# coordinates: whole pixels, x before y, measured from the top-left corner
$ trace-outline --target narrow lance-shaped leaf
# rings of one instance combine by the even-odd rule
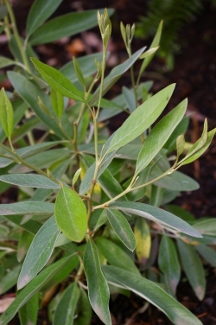
[[[161,21],[159,25],[155,36],[150,46],[150,50],[158,46],[160,42],[161,34],[162,33],[163,21]],[[139,73],[139,79],[148,65],[149,65],[153,58],[156,52],[154,51],[151,56],[146,57],[143,62]]]
[[[91,323],[92,313],[92,309],[87,295],[84,289],[80,288],[80,293],[79,300],[77,306],[76,315],[77,313],[77,317],[78,318],[74,319],[74,325],[88,325]]]
[[[81,102],[85,102],[84,95],[84,94],[75,87],[68,78],[65,77],[61,72],[56,69],[45,64],[35,58],[31,58],[32,61],[34,65],[37,70],[41,75],[46,82],[54,89],[64,96],[68,97]]]
[[[4,175],[0,176],[0,181],[16,185],[20,186],[36,188],[56,189],[60,188],[59,187],[59,185],[51,180],[47,177],[41,175],[29,174],[10,174],[8,175]]]
[[[118,245],[112,241],[106,238],[102,237],[98,238],[97,237],[96,243],[98,248],[103,255],[110,264],[121,268],[126,269],[131,272],[139,274],[139,271],[134,262],[128,254]]]
[[[50,217],[43,225],[35,236],[31,244],[25,259],[23,263],[20,275],[19,275],[17,287],[20,289],[27,285],[47,263],[54,249],[56,241],[60,233],[60,231],[56,224],[54,217]]]
[[[136,240],[137,245],[136,246],[136,253],[139,263],[145,264],[148,259],[150,255],[151,247],[151,236],[149,226],[145,219],[139,218],[137,218],[135,223],[134,232]]]
[[[136,240],[130,225],[127,220],[124,216],[120,211],[111,209],[107,209],[107,217],[111,226],[115,232],[116,234],[123,243],[129,250],[134,251],[134,250],[136,246]]]
[[[19,318],[21,322],[21,325],[35,325],[37,324],[37,320],[39,307],[39,296],[38,291],[34,296],[30,298],[26,304],[20,308],[19,313]]]
[[[203,265],[195,249],[192,245],[184,243],[182,240],[177,240],[178,250],[180,255],[181,261],[182,266],[187,278],[199,300],[203,299],[205,294],[206,284],[205,275]]]
[[[77,193],[69,188],[64,186],[59,192],[56,199],[55,206],[55,214],[56,222],[58,226],[65,235],[67,237],[76,242],[81,242],[86,234],[87,228],[87,214],[85,205]]]
[[[160,286],[153,282],[148,280],[142,276],[133,273],[113,266],[103,266],[103,269],[108,282],[114,285],[122,287],[130,290],[151,303],[161,310],[171,321],[174,325],[181,325],[185,324],[190,325],[202,325],[199,319],[194,316],[189,310],[177,301],[160,287]]]
[[[176,248],[173,242],[168,236],[164,235],[162,238],[160,245],[158,262],[159,264],[160,269],[164,274],[165,279],[166,283],[167,286],[172,295],[176,295],[176,288],[179,282],[181,274],[181,268],[179,262]]]
[[[124,62],[112,69],[108,76],[105,78],[104,83],[103,90],[102,94],[104,95],[116,82],[126,71],[130,69],[130,68],[136,61],[145,49],[145,47],[143,47],[132,55],[131,57]],[[99,86],[91,98],[89,102],[89,105],[95,105],[98,99],[100,91],[100,86]]]
[[[38,215],[42,215],[44,216],[53,214],[54,210],[54,205],[53,203],[37,201],[23,201],[25,202],[21,202],[6,204],[1,204],[0,207],[0,215],[12,215],[27,214]]]
[[[97,25],[97,14],[98,10],[88,10],[81,12],[76,12],[70,13],[51,19],[42,26],[36,31],[32,34],[29,40],[31,45],[35,45],[48,43],[69,36],[75,35],[81,32],[91,28]],[[109,14],[111,14],[115,11],[112,9],[108,9]]]
[[[4,88],[2,88],[0,92],[0,120],[5,133],[9,139],[10,141],[13,130],[14,117],[13,114],[13,109],[12,105],[5,92]]]
[[[64,100],[62,94],[61,94],[57,91],[52,88],[50,95],[52,106],[53,109],[59,119],[61,119],[63,113],[64,107]]]
[[[175,86],[174,84],[165,88],[147,100],[136,109],[127,119],[123,124],[112,136],[105,145],[106,154],[112,151],[117,150],[123,146],[130,142],[139,136],[151,126],[154,121],[158,118],[167,104],[174,90]]]
[[[77,266],[77,257],[75,256],[70,255],[50,265],[45,269],[38,275],[19,293],[16,298],[13,302],[8,308],[6,313],[2,314],[0,318],[0,325],[8,325],[8,324],[14,317],[21,307],[37,292],[45,285],[56,276],[59,272],[62,273],[63,268],[67,266],[70,272]]]
[[[84,267],[87,280],[88,290],[88,294],[91,305],[93,309],[98,316],[104,324],[108,325],[112,325],[109,309],[109,297],[110,295],[108,286],[105,278],[102,272],[100,262],[98,251],[96,246],[92,240],[88,240],[85,250],[84,255]]]
[[[16,62],[6,57],[0,56],[0,69],[4,68],[8,66],[15,65],[16,63]]]
[[[71,284],[71,285],[67,287],[60,300],[55,312],[54,317],[53,325],[57,325],[61,324],[68,325],[73,325],[76,308],[80,292],[78,286],[76,282],[75,282]]]
[[[34,1],[29,12],[27,19],[26,29],[26,33],[28,38],[37,28],[41,26],[44,21],[52,15],[52,14],[63,0],[46,0],[44,3],[44,0],[38,0]]]
[[[176,127],[180,122],[184,115],[186,111],[187,105],[187,98],[174,109],[159,121],[156,125],[152,130],[146,139],[142,148],[138,156],[136,168],[136,174],[142,171],[152,160],[156,155],[162,148]]]
[[[137,215],[160,224],[161,226],[166,228],[171,231],[177,231],[182,232],[191,236],[200,238],[201,237],[202,237],[200,233],[183,220],[172,214],[162,209],[142,203],[136,202],[125,202],[117,201],[119,202],[112,203],[108,206],[111,208],[121,210],[124,212]]]

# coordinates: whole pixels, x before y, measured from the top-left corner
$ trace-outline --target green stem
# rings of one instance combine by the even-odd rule
[[[100,205],[96,206],[93,208],[94,210],[102,208],[105,208],[109,206],[109,204],[117,200],[128,193],[134,190],[136,190],[147,186],[168,175],[169,174],[173,173],[175,171],[172,166],[170,169],[165,172],[154,179],[143,184],[135,187],[133,187],[133,183],[134,184],[136,180],[133,177],[131,182],[129,185],[124,191],[113,198]]]
[[[30,72],[31,71],[29,65],[26,55],[26,54],[23,48],[19,34],[17,29],[15,17],[11,6],[9,0],[5,0],[6,5],[11,22],[13,31],[14,32],[14,36],[21,54],[23,61],[24,65],[25,65],[28,72]]]

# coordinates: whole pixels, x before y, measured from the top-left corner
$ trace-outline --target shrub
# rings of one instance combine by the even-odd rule
[[[29,58],[29,53],[33,53],[31,45],[51,41],[55,37],[65,36],[65,29],[61,26],[57,30],[52,20],[40,27],[61,1],[49,1],[49,14],[42,0],[36,0],[28,14],[26,39],[22,40],[18,35],[10,3],[5,1],[11,21],[13,35],[10,39],[10,47],[15,60],[1,57],[1,67],[14,66],[14,70],[8,72],[8,78],[14,88],[14,92],[0,91],[1,126],[0,165],[0,190],[2,194],[15,185],[18,190],[18,202],[0,204],[1,235],[2,239],[1,270],[2,279],[0,293],[4,294],[17,283],[17,296],[0,319],[0,325],[7,325],[18,312],[21,324],[37,324],[37,315],[41,305],[48,304],[50,322],[54,324],[91,324],[92,308],[104,324],[111,324],[109,305],[110,292],[123,293],[132,291],[162,310],[174,324],[202,324],[195,316],[175,299],[176,289],[183,269],[197,297],[203,299],[205,292],[205,277],[200,255],[215,266],[215,251],[208,246],[215,242],[215,221],[210,219],[196,220],[181,209],[168,204],[182,191],[190,191],[198,188],[197,182],[177,170],[182,166],[193,162],[209,147],[216,130],[208,131],[206,120],[201,138],[194,144],[185,144],[184,135],[187,129],[188,118],[184,116],[187,106],[186,99],[159,120],[175,88],[174,84],[163,89],[153,96],[149,93],[150,82],[139,82],[143,72],[152,59],[159,44],[161,29],[160,25],[151,47],[147,52],[145,47],[132,54],[131,43],[135,28],[121,24],[121,31],[129,57],[125,62],[117,66],[105,77],[107,48],[111,33],[111,23],[107,10],[97,14],[99,28],[103,44],[103,52],[77,59],[58,70],[43,63],[35,57]],[[132,87],[123,87],[121,93],[111,101],[104,97],[121,76],[130,69]],[[129,113],[126,121],[110,137],[105,121],[123,111]],[[157,251],[160,279],[151,270]],[[133,66],[136,61],[142,62],[137,80],[134,75]],[[82,14],[84,28],[88,15],[94,17],[89,27],[97,20],[94,12]],[[54,19],[67,23],[68,16]],[[73,20],[81,22],[78,12]],[[74,30],[69,23],[71,35]],[[48,38],[48,29],[53,36]]]

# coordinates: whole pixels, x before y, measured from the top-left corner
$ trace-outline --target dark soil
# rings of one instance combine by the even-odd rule
[[[186,25],[181,31],[179,41],[182,45],[181,53],[176,56],[174,70],[169,72],[164,67],[164,63],[158,58],[151,64],[142,80],[154,79],[153,91],[157,91],[174,81],[177,85],[172,102],[173,107],[185,97],[189,97],[188,113],[192,114],[190,128],[188,136],[193,142],[201,135],[204,118],[207,117],[210,129],[216,126],[216,30],[215,25],[216,9],[207,3],[205,8],[196,21]],[[194,192],[182,194],[175,202],[198,217],[210,216],[216,217],[216,200],[215,196],[216,190],[216,138],[207,152],[194,165],[181,169],[196,179],[200,184],[200,189]],[[91,1],[83,0],[81,1],[64,1],[57,14],[65,13],[72,9],[93,9],[101,7],[112,7],[117,10],[112,19],[114,32],[111,49],[114,59],[118,63],[126,58],[122,41],[120,40],[119,21],[126,23],[132,23],[137,22],[139,16],[145,13],[145,5],[143,0],[121,0]],[[139,313],[145,302],[132,294],[128,300],[122,296],[111,298],[111,308],[113,319],[113,324],[138,325],[167,325],[171,324],[163,314],[151,305],[145,312]],[[178,292],[178,299],[196,315],[206,325],[216,325],[216,270],[210,267],[207,271],[207,286],[206,297],[202,302],[198,301],[187,282],[180,284]],[[37,48],[42,60],[50,64],[60,66],[71,57],[67,47],[73,39],[69,39],[64,43],[53,44]],[[21,33],[24,33],[24,21],[32,1],[13,1],[16,6],[16,14]],[[135,49],[149,43],[149,41],[135,40],[134,45]],[[7,46],[3,44],[1,55],[7,55]],[[91,324],[102,324],[95,315]],[[121,123],[124,116],[120,116],[116,126]]]

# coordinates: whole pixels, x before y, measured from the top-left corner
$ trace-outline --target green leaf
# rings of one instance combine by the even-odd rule
[[[88,325],[91,323],[92,313],[92,309],[87,295],[85,291],[81,287],[80,290],[80,295],[78,303],[76,312],[77,316],[78,317],[74,319],[74,325]]]
[[[137,245],[136,246],[136,253],[139,263],[145,264],[147,260],[148,260],[150,256],[151,246],[151,238],[150,229],[148,224],[145,219],[139,218],[137,218],[135,223],[134,232],[136,240]]]
[[[63,268],[68,264],[70,267],[70,271],[76,267],[77,263],[77,257],[72,255],[68,255],[70,256],[65,257],[51,265],[46,268],[38,275],[19,293],[16,298],[8,308],[6,313],[2,314],[0,318],[0,325],[7,325],[10,321],[16,314],[23,305],[37,292],[58,274],[62,272]]]
[[[183,220],[168,212],[162,209],[142,203],[136,202],[123,202],[117,201],[119,202],[111,203],[109,207],[114,209],[121,210],[124,212],[131,214],[134,214],[152,221],[159,224],[163,227],[167,228],[171,231],[179,231],[189,235],[193,237],[201,238],[202,237],[200,233]]]
[[[125,269],[134,273],[139,274],[139,271],[134,263],[127,253],[119,246],[110,240],[107,239],[103,237],[99,237],[96,241],[99,250],[110,264]]]
[[[159,256],[158,261],[160,270],[164,273],[166,284],[170,293],[175,296],[176,292],[176,289],[180,279],[181,275],[181,268],[179,262],[176,248],[173,242],[168,236],[164,235],[163,235],[161,240],[159,252]]]
[[[56,222],[58,226],[65,235],[67,237],[76,242],[81,242],[86,234],[87,228],[87,221],[88,223],[87,217],[86,208],[83,202],[77,193],[70,189],[66,187],[62,187],[57,196],[55,204],[55,214]]]
[[[216,253],[215,249],[212,248],[202,244],[200,244],[195,247],[198,252],[204,259],[206,261],[212,265],[214,267],[216,267]]]
[[[97,70],[97,68],[95,64],[94,65],[94,60],[96,60],[100,62],[102,59],[102,53],[100,52],[101,53],[96,53],[84,56],[76,59],[76,60],[81,68],[82,74],[84,78],[88,77],[95,73]],[[61,72],[73,83],[78,81],[78,77],[77,77],[73,62],[71,62],[73,61],[69,62],[60,69]]]
[[[0,92],[0,120],[5,133],[10,140],[13,130],[14,118],[13,113],[13,109],[12,105],[5,92],[4,88],[2,88]]]
[[[117,210],[111,210],[107,209],[107,217],[111,226],[118,237],[129,250],[134,251],[134,250],[136,246],[136,240],[131,228],[131,227],[127,220],[122,213]]]
[[[42,26],[30,37],[30,41],[31,45],[35,45],[49,43],[62,38],[75,35],[81,32],[91,28],[97,25],[97,10],[89,10],[87,11],[70,13],[54,18],[50,20]],[[113,13],[113,9],[109,9],[109,14]]]
[[[136,109],[127,119],[123,124],[112,136],[105,145],[106,150],[106,154],[113,151],[118,149],[130,142],[139,136],[151,126],[154,121],[158,118],[167,104],[171,96],[173,91],[174,91],[175,85],[170,85],[159,92],[147,100]]]
[[[80,291],[78,286],[76,282],[74,282],[66,288],[58,304],[55,312],[54,317],[53,325],[57,325],[61,324],[68,325],[73,325],[74,323],[74,318],[77,304],[79,296]]]
[[[13,65],[15,65],[16,62],[6,57],[0,56],[0,69]]]
[[[127,87],[123,86],[122,91],[125,102],[127,107],[130,111],[132,113],[136,108],[136,101],[134,95],[134,93],[132,89],[128,89]]]
[[[19,313],[19,317],[21,324],[22,325],[36,325],[37,323],[37,319],[39,307],[39,295],[37,292],[35,295],[31,297],[25,305],[20,308]]]
[[[138,156],[136,168],[136,174],[140,173],[152,160],[156,155],[162,148],[176,127],[180,122],[184,115],[187,107],[187,98],[174,109],[159,121],[153,129],[145,140],[144,144]]]
[[[7,272],[5,276],[3,277],[1,277],[0,288],[0,295],[4,294],[5,293],[10,289],[14,287],[16,284],[17,280],[20,270],[20,265],[16,265],[11,269],[7,270]]]
[[[56,189],[60,188],[59,187],[59,185],[51,180],[47,177],[41,175],[29,174],[11,174],[7,175],[4,175],[0,176],[0,181],[20,186],[36,188]]]
[[[132,55],[131,57],[121,64],[112,69],[108,76],[105,78],[104,83],[102,95],[104,95],[116,82],[126,71],[130,69],[130,68],[139,57],[145,49],[145,47],[143,47]],[[89,105],[93,106],[97,102],[100,92],[100,86],[99,86],[93,95],[90,101],[89,100]]]
[[[44,202],[38,201],[40,202],[34,201],[23,201],[25,202],[21,202],[6,204],[1,204],[0,207],[0,215],[14,215],[25,214],[40,215],[44,215],[44,216],[53,214],[54,208],[54,204],[52,203]]]
[[[93,241],[89,239],[86,246],[84,253],[84,267],[87,280],[88,290],[88,294],[91,305],[93,309],[98,316],[104,324],[108,325],[112,325],[109,309],[109,297],[110,295],[108,286],[105,278],[102,272],[98,253],[97,248]]]
[[[197,220],[193,223],[193,227],[199,231],[202,234],[214,236],[216,236],[216,219],[214,218],[206,218],[202,220]]]
[[[153,282],[148,280],[142,276],[133,273],[113,266],[103,266],[104,271],[108,282],[114,285],[120,286],[129,290],[130,290],[141,297],[148,301],[159,309],[176,325],[181,325],[185,324],[190,325],[202,325],[198,318],[197,318],[187,309],[161,288],[160,286]]]
[[[59,119],[63,118],[62,117],[63,112],[64,108],[64,100],[62,95],[57,91],[52,88],[50,95],[52,106],[53,109]]]
[[[99,177],[98,181],[101,187],[110,199],[111,198],[112,198],[123,192],[123,190],[121,186],[114,176],[111,173],[107,168],[100,176],[100,174],[99,172],[100,177]],[[124,200],[125,197],[121,198]]]
[[[46,114],[42,111],[38,104],[38,98],[39,96],[46,105],[49,98],[36,84],[35,84],[30,81],[25,77],[18,73],[11,71],[9,73],[8,71],[8,76],[11,83],[19,95],[35,113],[42,122],[50,129],[54,131],[56,135],[64,139],[66,137],[65,136],[59,128],[59,127],[55,121],[53,120]]]
[[[55,243],[60,233],[60,231],[56,224],[54,217],[50,217],[43,225],[35,236],[31,244],[25,259],[22,266],[21,272],[19,276],[17,285],[18,289],[20,289],[27,285],[47,263],[53,252],[55,245]]]
[[[42,25],[44,21],[52,15],[52,14],[57,8],[62,1],[63,0],[49,0],[45,2],[42,0],[35,0],[32,5],[27,18],[26,31],[26,32],[28,39],[30,35]]]
[[[151,49],[155,48],[159,46],[162,30],[163,25],[163,21],[161,21],[159,25],[155,36],[150,46],[150,50]],[[150,63],[152,60],[156,52],[154,51],[151,56],[146,57],[143,61],[142,65],[140,69],[139,75],[139,79],[141,77],[144,71]]]
[[[73,59],[74,69],[76,73],[76,75],[81,84],[85,87],[86,83],[83,75],[82,72],[81,68],[76,58],[75,57],[74,55]]]
[[[41,75],[46,82],[55,90],[64,96],[71,98],[80,102],[85,102],[84,95],[84,94],[75,87],[68,78],[65,77],[61,72],[56,69],[45,64],[35,58],[31,58],[32,61],[34,65],[37,70]]]
[[[28,250],[31,244],[34,237],[33,234],[27,231],[22,231],[22,233],[20,235],[17,250],[17,258],[18,262],[21,262],[24,258],[25,257]]]
[[[181,261],[182,266],[187,278],[199,300],[201,300],[204,298],[206,286],[205,275],[203,266],[201,261],[194,247],[191,245],[185,243],[181,240],[177,240],[178,250],[180,255]]]

